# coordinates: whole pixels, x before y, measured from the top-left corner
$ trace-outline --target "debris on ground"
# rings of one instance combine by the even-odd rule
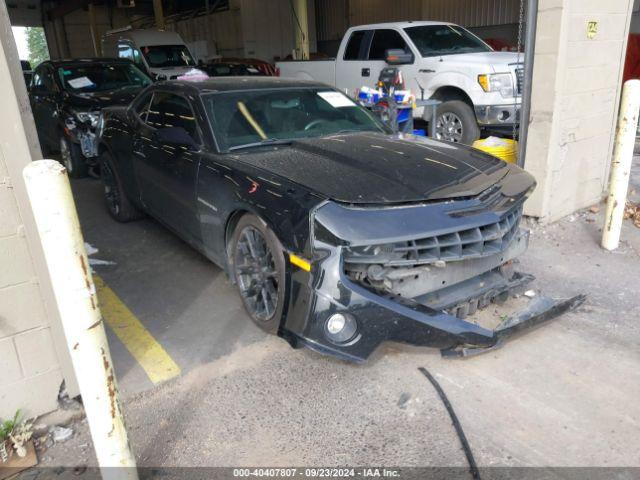
[[[51,429],[53,441],[57,443],[67,441],[73,434],[73,429],[65,427],[60,426],[56,426]]]
[[[631,219],[636,227],[640,227],[640,204],[629,201],[627,201],[625,208],[624,215],[624,219]]]
[[[600,207],[597,205],[593,205],[595,206],[591,206],[589,209],[590,212],[596,214],[594,213],[598,213],[600,211]]]
[[[535,290],[528,290],[524,292],[524,295],[529,298],[532,298],[536,296],[536,294]]]
[[[84,244],[86,252],[88,257],[89,263],[91,266],[102,265],[115,265],[115,262],[104,260],[91,258],[91,256],[99,252],[97,248],[86,242]]]

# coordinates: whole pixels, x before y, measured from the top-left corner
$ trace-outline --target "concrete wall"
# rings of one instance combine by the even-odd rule
[[[46,270],[38,237],[21,175],[22,169],[33,157],[41,157],[16,50],[5,5],[0,5],[0,90],[4,93],[0,123],[0,419],[12,416],[19,407],[26,416],[41,414],[57,408],[57,397],[63,378],[67,378],[73,393],[78,394],[59,321],[56,315],[55,302]]]
[[[596,203],[601,199],[607,186],[609,168],[628,30],[634,0],[540,0],[533,84],[531,120],[526,156],[526,168],[535,175],[539,185],[525,208],[525,213],[548,221],[552,221],[583,207]],[[591,21],[598,21],[598,32],[594,39],[587,38],[587,24]]]

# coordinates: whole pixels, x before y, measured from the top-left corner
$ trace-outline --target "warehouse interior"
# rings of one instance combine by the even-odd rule
[[[527,0],[306,0],[306,9],[289,0],[5,0],[0,8],[0,86],[6,97],[0,124],[0,288],[0,419],[8,418],[19,408],[31,418],[58,409],[61,387],[72,398],[79,392],[21,170],[30,162],[42,158],[11,27],[43,27],[51,59],[101,57],[101,38],[107,31],[129,27],[165,29],[179,33],[197,60],[207,61],[215,57],[253,59],[271,63],[304,57],[302,45],[306,43],[311,59],[333,58],[347,29],[360,25],[413,20],[434,20],[454,23],[469,29],[497,50],[514,51],[519,45],[524,59]],[[600,203],[607,195],[629,35],[640,32],[640,0],[538,0],[524,169],[534,176],[538,187],[524,206],[524,215],[550,231],[577,212]],[[102,292],[118,312],[135,317],[169,353],[171,376],[156,383],[114,328],[107,331],[121,390],[127,395],[171,395],[169,378],[201,371],[208,363],[224,359],[221,369],[230,375],[244,363],[237,351],[259,359],[267,354],[253,343],[263,340],[260,331],[241,321],[245,313],[225,275],[150,218],[132,226],[111,223],[103,207],[99,182],[91,178],[71,182],[85,239],[108,266],[93,267],[101,279]],[[134,414],[137,422],[144,423],[143,407]],[[620,366],[632,370],[635,363],[627,358]],[[366,370],[367,381],[375,383],[373,370]],[[399,354],[402,359],[415,358],[411,351]],[[477,381],[469,381],[467,388],[481,388]],[[344,375],[340,380],[353,381],[352,371]],[[589,26],[596,22],[598,33],[591,35]],[[453,369],[444,366],[443,375],[453,375]],[[325,375],[313,367],[308,374]],[[389,368],[382,358],[380,368]],[[196,400],[183,392],[189,402]],[[608,348],[598,345],[598,353]],[[146,447],[153,458],[153,447]],[[407,391],[412,389],[398,380]]]

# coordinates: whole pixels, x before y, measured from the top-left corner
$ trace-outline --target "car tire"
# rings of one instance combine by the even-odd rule
[[[436,131],[435,139],[470,145],[480,137],[480,130],[472,107],[465,102],[460,100],[453,100],[444,102],[437,107],[435,132]]]
[[[125,223],[142,218],[143,214],[134,206],[125,193],[121,180],[114,166],[113,160],[109,152],[105,151],[100,156],[100,167],[105,203],[108,211],[112,218],[119,222]]]
[[[228,250],[230,271],[236,284],[245,308],[251,319],[258,327],[269,333],[277,333],[284,308],[285,298],[285,263],[284,250],[280,242],[272,230],[258,217],[252,214],[246,214],[239,221],[231,237]]]
[[[79,146],[71,141],[65,136],[61,134],[60,139],[60,151],[61,161],[67,170],[69,177],[74,178],[83,178],[87,176],[88,166]]]

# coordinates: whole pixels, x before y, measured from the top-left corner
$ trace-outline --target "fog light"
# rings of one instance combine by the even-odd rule
[[[327,337],[334,343],[344,343],[349,341],[355,336],[357,329],[357,323],[353,315],[336,313],[329,317],[325,324]]]
[[[346,321],[345,317],[341,314],[335,314],[328,319],[327,325],[327,329],[330,334],[335,335],[341,332],[345,328]]]

